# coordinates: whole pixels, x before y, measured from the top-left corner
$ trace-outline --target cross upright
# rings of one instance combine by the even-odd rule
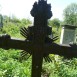
[[[41,77],[42,66],[43,58],[48,56],[50,54],[57,54],[68,58],[77,57],[77,51],[76,53],[77,48],[76,45],[72,44],[74,45],[70,44],[72,45],[60,45],[53,42],[58,38],[55,37],[49,38],[49,35],[52,35],[52,28],[48,26],[47,21],[48,23],[48,18],[49,20],[52,16],[51,5],[46,3],[48,2],[45,0],[38,0],[38,2],[35,2],[32,9],[30,13],[31,13],[31,14],[34,18],[34,25],[30,27],[26,28],[28,29],[24,28],[21,28],[20,32],[22,36],[23,34],[23,36],[27,38],[24,40],[13,39],[8,35],[4,35],[0,36],[0,48],[8,49],[12,48],[17,49],[24,50],[30,54],[32,55],[32,72],[31,77]]]

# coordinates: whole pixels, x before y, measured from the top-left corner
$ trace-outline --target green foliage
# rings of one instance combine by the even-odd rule
[[[11,23],[9,23],[8,26],[4,26],[3,28],[3,32],[4,31],[8,34],[15,37],[17,36],[18,38],[19,34],[19,30],[20,30],[18,26],[16,26]]]
[[[6,50],[0,49],[0,77],[30,77],[31,74],[30,70],[31,72],[31,60],[30,59],[21,63],[22,62],[19,62],[20,51],[19,50],[9,49],[11,50]]]
[[[53,18],[55,19],[49,20],[49,26],[52,26],[57,28],[57,31],[60,26],[60,22],[62,22],[57,18]]]
[[[30,26],[31,22],[29,19],[25,19],[25,18],[21,20],[17,18],[14,16],[11,18],[7,16],[3,16],[3,21],[4,25],[3,23],[3,28],[0,28],[0,34],[8,34],[13,37],[21,37],[20,32],[20,28],[23,27],[28,27],[29,24]]]
[[[54,42],[59,43],[60,41],[60,37],[61,31],[61,27],[57,28],[59,29],[57,31],[55,27],[52,27],[52,29],[53,37],[58,36],[58,39]]]
[[[51,20],[50,19],[48,25],[52,27],[52,29],[53,37],[58,36],[59,39],[54,42],[59,43],[60,39],[61,30],[61,26],[60,26],[62,22],[57,18],[55,18]]]
[[[31,77],[31,59],[28,60],[23,62],[24,61],[20,62],[20,50],[10,49],[11,50],[6,50],[0,49],[0,77]],[[18,37],[22,38],[20,34],[20,28],[25,26],[26,28],[30,23],[31,25],[31,21],[27,20],[29,19],[23,19],[26,21],[22,22],[24,21],[18,19],[15,17],[11,18],[7,16],[3,16],[3,24],[4,22],[3,28],[0,28],[0,34],[8,34],[12,37],[15,37],[20,38]]]
[[[68,24],[77,26],[77,4],[75,3],[73,3],[69,5],[65,8],[63,13],[64,17],[64,24]]]
[[[23,18],[21,21],[23,24],[31,24],[31,21],[28,19]]]
[[[44,63],[43,67],[43,71],[45,74],[49,74],[49,77],[77,77],[77,59],[68,60],[64,60],[63,62],[63,59],[59,57],[59,59],[57,56],[57,59],[52,60],[52,63]],[[56,57],[56,56],[55,55],[55,57]]]
[[[20,55],[20,50],[10,49],[11,50],[6,50],[0,49],[0,77],[31,77],[31,56],[26,62],[25,60],[21,62],[19,61]],[[43,62],[42,76],[45,77],[45,75],[48,75],[50,77],[77,77],[77,59],[73,58],[75,59],[69,60],[63,60],[63,58],[59,56],[55,55],[50,55],[52,60],[53,61],[49,63],[44,61]]]
[[[32,58],[31,57],[27,60],[22,60],[22,63],[20,60],[20,54],[21,50],[17,50],[13,49],[6,50],[0,49],[0,77],[31,77],[31,64],[32,66],[31,62]],[[52,60],[52,62],[50,63],[43,61],[42,77],[45,77],[47,75],[49,77],[77,77],[77,59],[73,58],[75,59],[69,60],[63,59],[63,58],[57,55],[52,55],[54,54],[50,55],[50,57]],[[21,27],[25,26],[26,28],[31,22],[29,20],[25,19],[20,20],[16,18],[12,19],[6,16],[4,20],[4,24],[3,28],[0,29],[0,34],[4,34],[6,33],[12,36],[13,37],[18,37],[16,38],[20,37],[21,39],[20,32],[21,31],[19,31]],[[57,32],[56,27],[53,27],[53,33],[55,37],[56,35],[60,36],[61,27],[60,26]],[[60,40],[56,41],[59,42],[59,41]]]

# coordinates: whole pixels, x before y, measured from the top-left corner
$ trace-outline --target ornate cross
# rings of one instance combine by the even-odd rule
[[[34,18],[34,25],[30,27],[26,28],[25,27],[20,30],[21,35],[22,35],[27,39],[23,40],[13,39],[8,35],[2,35],[0,38],[0,47],[6,49],[14,48],[15,49],[25,50],[28,53],[32,55],[32,72],[31,77],[41,77],[42,66],[43,58],[49,61],[50,59],[48,55],[51,54],[57,54],[68,58],[77,57],[77,46],[75,45],[60,45],[53,42],[58,38],[56,37],[49,38],[49,35],[52,35],[52,28],[47,25],[48,19],[51,18],[52,15],[51,6],[50,4],[47,4],[47,0],[40,0],[37,2],[35,2],[31,11],[31,14]]]

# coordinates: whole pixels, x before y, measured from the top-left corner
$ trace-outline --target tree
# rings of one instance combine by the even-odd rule
[[[16,23],[20,23],[20,19],[19,19],[15,16],[13,15],[11,19],[10,17],[10,22],[12,22],[16,24]]]
[[[21,23],[27,24],[31,24],[31,21],[28,19],[23,18],[21,21],[23,22]]]
[[[68,24],[77,26],[77,4],[75,3],[73,3],[69,5],[64,9],[63,13],[64,17],[64,24]]]
[[[57,18],[53,18],[55,19],[49,20],[49,25],[57,28],[57,31],[60,26],[60,20]]]

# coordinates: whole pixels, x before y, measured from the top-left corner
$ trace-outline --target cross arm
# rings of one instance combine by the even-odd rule
[[[73,45],[62,45],[54,43],[50,44],[52,45],[48,45],[47,50],[50,54],[55,54],[66,57],[66,58],[70,58],[77,57],[77,45],[71,44]]]
[[[23,50],[27,51],[28,50],[29,52],[29,48],[31,45],[29,44],[31,43],[25,40],[12,39],[12,38],[5,36],[0,36],[0,48],[6,49],[10,49],[10,48]]]

